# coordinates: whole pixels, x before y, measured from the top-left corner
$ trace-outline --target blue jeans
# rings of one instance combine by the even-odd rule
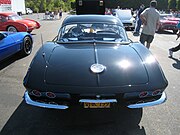
[[[139,33],[141,26],[142,22],[140,18],[137,18],[135,30],[136,33]]]

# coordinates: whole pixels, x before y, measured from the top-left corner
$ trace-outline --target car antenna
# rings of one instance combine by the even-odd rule
[[[43,51],[42,56],[45,57],[45,54],[43,44],[43,37],[41,32],[41,39],[42,49]]]
[[[41,41],[43,47],[43,37],[41,32]]]
[[[42,51],[42,55],[46,64],[46,66],[49,65],[47,61],[46,60],[46,55],[44,51],[43,38],[42,34],[41,32],[41,37],[42,49],[43,53]]]

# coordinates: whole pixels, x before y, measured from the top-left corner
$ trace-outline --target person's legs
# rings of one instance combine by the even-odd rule
[[[150,43],[147,42],[146,46],[149,50],[150,46]]]
[[[139,36],[140,29],[141,25],[141,20],[138,18],[136,22],[135,30],[134,31],[133,35],[135,36]]]
[[[141,32],[140,38],[140,42],[144,45],[145,45],[146,37],[146,35],[142,33]]]
[[[176,52],[176,51],[180,50],[180,44],[175,47],[170,49],[172,52]]]
[[[139,33],[140,31],[141,25],[142,23],[140,17],[137,22],[136,32]]]
[[[155,37],[151,35],[147,35],[147,42],[146,46],[149,50],[150,47],[150,43],[151,44],[154,38]]]
[[[177,47],[171,48],[169,50],[169,56],[172,57],[173,57],[173,52],[177,52],[176,51],[180,50],[180,44],[176,46]]]
[[[172,57],[173,55],[173,50],[172,52],[170,48],[169,51],[169,57]]]

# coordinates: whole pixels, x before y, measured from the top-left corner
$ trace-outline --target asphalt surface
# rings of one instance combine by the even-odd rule
[[[34,41],[33,53],[27,57],[22,58],[18,55],[15,55],[0,63],[0,125],[1,135],[64,135],[68,134],[73,135],[132,135],[180,135],[180,97],[179,99],[180,91],[180,51],[174,54],[174,58],[168,58],[168,48],[178,45],[179,41],[176,41],[176,35],[169,31],[161,33],[157,33],[150,49],[159,62],[168,80],[169,84],[166,90],[165,90],[169,99],[163,104],[151,107],[147,107],[142,109],[128,109],[124,107],[103,110],[101,109],[83,109],[79,107],[75,107],[67,110],[54,110],[35,107],[26,105],[23,99],[23,95],[25,90],[22,83],[26,72],[31,61],[37,51],[41,46],[43,42],[50,41],[57,35],[60,25],[66,14],[63,14],[63,18],[60,20],[48,21],[43,19],[43,14],[35,14],[31,15],[24,15],[23,18],[31,18],[39,21],[42,25],[39,30],[34,30],[32,33]],[[134,41],[138,41],[140,37],[135,37],[132,35],[132,31],[127,31],[129,38]],[[41,34],[43,38],[42,42],[41,38]]]

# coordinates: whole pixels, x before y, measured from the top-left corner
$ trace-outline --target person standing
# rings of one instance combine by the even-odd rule
[[[159,27],[160,23],[160,16],[159,12],[155,9],[157,5],[157,1],[156,0],[152,0],[150,3],[150,7],[146,9],[140,14],[140,18],[143,24],[142,32],[141,33],[140,38],[140,42],[145,45],[148,49],[150,48],[150,44],[151,44],[154,38],[155,32]],[[147,42],[146,46],[145,43],[145,42]]]
[[[169,57],[173,57],[173,52],[176,52],[180,50],[180,44],[175,47],[169,49]]]
[[[176,52],[180,50],[180,44],[174,47],[169,49],[169,57],[171,57],[172,59],[173,55],[173,52]],[[179,33],[177,34],[177,38],[176,41],[180,36],[180,30]],[[178,30],[180,26],[180,20],[179,22],[178,25],[179,23]]]
[[[63,18],[62,17],[62,9],[60,7],[59,14],[59,19]]]
[[[136,18],[136,24],[135,29],[133,35],[135,36],[139,36],[140,29],[142,24],[142,22],[140,18],[140,14],[144,11],[144,6],[145,8],[144,4],[141,4],[141,5],[138,11]]]
[[[45,19],[46,21],[49,17],[49,12],[48,8],[45,12]]]

